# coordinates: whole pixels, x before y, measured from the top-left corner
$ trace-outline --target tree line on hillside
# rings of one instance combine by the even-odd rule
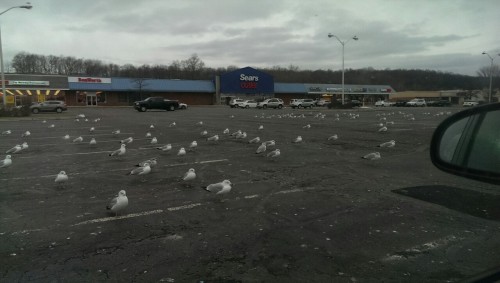
[[[21,74],[52,74],[74,76],[119,77],[162,79],[211,80],[218,75],[238,69],[240,67],[234,66],[216,68],[206,67],[204,63],[196,53],[184,60],[175,60],[169,65],[149,65],[135,66],[130,64],[120,65],[108,63],[93,59],[82,59],[69,56],[40,55],[21,52],[14,56],[11,65],[15,72]],[[477,71],[477,76],[469,76],[432,70],[406,69],[393,69],[377,70],[370,67],[361,69],[345,69],[345,84],[361,84],[390,85],[397,91],[405,91],[416,90],[420,91],[461,89],[468,90],[484,89],[489,87],[490,65]],[[291,65],[287,67],[275,66],[267,68],[256,68],[273,76],[275,82],[292,83],[341,83],[342,70],[301,70],[298,66]],[[500,87],[500,69],[498,65],[494,65],[492,73],[495,78],[493,82],[493,89]]]

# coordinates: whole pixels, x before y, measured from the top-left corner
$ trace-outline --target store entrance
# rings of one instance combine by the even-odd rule
[[[95,93],[87,93],[86,99],[87,105],[88,106],[97,106],[97,97]]]

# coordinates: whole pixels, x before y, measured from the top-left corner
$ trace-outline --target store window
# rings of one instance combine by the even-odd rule
[[[106,93],[104,92],[97,92],[96,94],[97,98],[97,102],[100,103],[106,103]]]

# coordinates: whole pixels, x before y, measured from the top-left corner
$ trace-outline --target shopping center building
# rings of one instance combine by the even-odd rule
[[[394,94],[395,90],[390,85],[355,85],[345,84],[343,90],[341,84],[319,84],[285,83],[274,82],[274,78],[270,74],[248,67],[229,72],[216,77],[212,80],[184,80],[172,79],[112,78],[77,76],[14,74],[5,74],[5,83],[7,98],[7,103],[19,105],[23,103],[37,102],[56,99],[65,101],[68,106],[127,106],[138,100],[153,96],[159,96],[180,101],[192,105],[204,105],[227,104],[231,98],[263,99],[269,97],[282,98],[287,105],[291,99],[310,98],[340,99],[344,89],[346,99],[363,100],[368,103],[380,100],[388,100],[390,94]]]

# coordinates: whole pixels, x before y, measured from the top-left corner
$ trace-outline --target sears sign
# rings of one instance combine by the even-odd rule
[[[242,94],[274,94],[274,84],[273,77],[268,74],[249,67],[246,67],[221,75],[220,81],[220,85],[221,93]]]

